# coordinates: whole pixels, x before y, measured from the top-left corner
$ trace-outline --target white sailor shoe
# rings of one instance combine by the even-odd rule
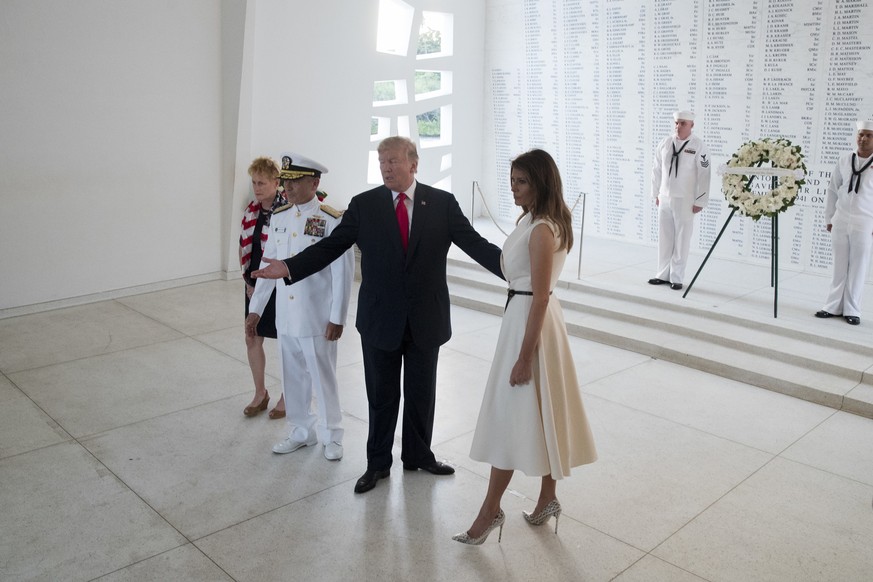
[[[285,454],[293,452],[303,447],[317,444],[317,438],[314,434],[310,441],[299,441],[289,436],[282,441],[275,444],[272,448],[272,452],[279,454]]]
[[[343,455],[343,448],[340,442],[333,441],[325,445],[324,450],[324,455],[327,460],[336,461],[341,459]]]

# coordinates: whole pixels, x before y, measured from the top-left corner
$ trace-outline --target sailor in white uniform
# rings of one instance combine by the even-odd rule
[[[659,223],[659,253],[657,274],[647,282],[654,285],[669,284],[674,291],[682,289],[693,229],[693,217],[708,204],[711,171],[709,152],[701,139],[691,133],[694,126],[694,114],[689,111],[678,111],[673,114],[676,133],[664,139],[655,150],[652,174],[652,195],[658,207]]]
[[[850,325],[860,325],[860,306],[873,246],[873,165],[873,121],[858,121],[856,138],[857,150],[842,153],[832,174],[827,192],[824,218],[827,230],[831,232],[834,267],[831,286],[824,307],[814,316],[824,318],[842,315]]]
[[[343,431],[336,375],[337,340],[341,337],[347,315],[354,270],[354,251],[350,249],[323,270],[289,286],[282,280],[258,278],[251,300],[246,325],[246,333],[253,333],[272,291],[276,287],[276,323],[289,435],[274,446],[273,453],[287,453],[322,442],[327,460],[341,460]],[[294,153],[282,155],[280,179],[289,203],[274,210],[263,257],[284,259],[291,257],[330,234],[340,221],[341,212],[321,203],[316,195],[321,175],[328,171],[322,164]],[[312,409],[313,392],[319,405],[317,415]],[[262,261],[261,268],[268,265]]]

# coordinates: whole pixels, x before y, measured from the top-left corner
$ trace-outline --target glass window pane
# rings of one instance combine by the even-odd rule
[[[403,56],[407,55],[414,13],[414,8],[401,0],[380,0],[377,29],[377,41],[376,48],[377,52]]]
[[[436,57],[449,56],[453,55],[453,14],[440,12],[422,11],[422,22],[418,34],[416,57],[420,59]]]

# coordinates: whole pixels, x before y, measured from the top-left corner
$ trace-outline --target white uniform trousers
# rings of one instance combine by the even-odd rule
[[[832,250],[834,266],[832,283],[823,310],[837,315],[861,317],[860,307],[865,281],[873,247],[873,237],[870,226],[858,226],[833,224],[832,229]]]
[[[289,426],[289,437],[302,442],[311,441],[316,430],[319,443],[327,444],[333,441],[341,443],[344,432],[341,426],[342,416],[340,407],[336,374],[337,342],[327,340],[324,336],[292,337],[279,332],[278,339],[280,363],[283,375],[283,389],[286,406],[286,420]],[[313,394],[316,398],[318,413],[313,412]]]
[[[683,283],[686,264],[688,259],[693,226],[694,215],[692,211],[692,206],[683,198],[677,198],[661,197],[658,208],[659,214],[659,245],[658,270],[655,277],[673,283]]]

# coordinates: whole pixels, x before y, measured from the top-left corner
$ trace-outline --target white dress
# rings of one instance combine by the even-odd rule
[[[515,295],[509,302],[503,318],[496,349],[484,396],[470,453],[472,459],[488,463],[499,469],[520,470],[530,476],[550,475],[557,480],[570,475],[570,468],[595,461],[597,457],[593,439],[583,405],[560,303],[552,293],[532,365],[533,381],[525,385],[510,386],[510,373],[518,358],[533,297],[526,295]],[[529,249],[530,234],[537,224],[546,224],[557,234],[557,229],[549,222],[541,220],[532,221],[530,215],[524,217],[505,242],[501,259],[503,273],[511,289],[531,292],[531,273]],[[549,289],[554,289],[567,255],[566,249],[555,252]]]

